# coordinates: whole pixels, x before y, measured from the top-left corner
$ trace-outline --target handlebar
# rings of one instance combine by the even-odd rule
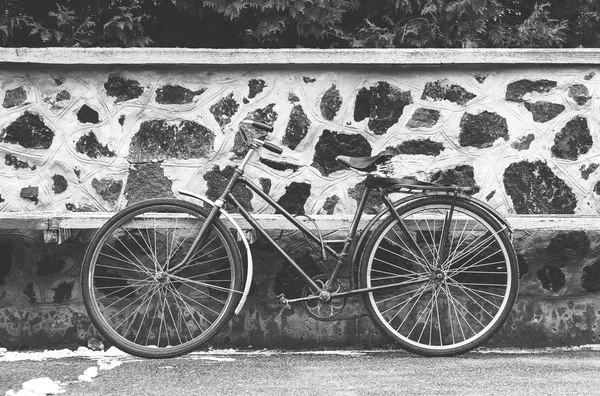
[[[249,120],[243,120],[240,122],[240,126],[243,124],[245,125],[249,125],[256,128],[267,132],[271,132],[274,130],[273,126],[263,123],[257,121]],[[276,145],[268,142],[262,142],[262,147],[274,153],[279,154],[283,153],[283,149]],[[246,143],[249,144],[250,140],[241,126],[239,130]]]

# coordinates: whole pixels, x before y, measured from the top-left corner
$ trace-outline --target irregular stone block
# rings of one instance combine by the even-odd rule
[[[591,247],[590,241],[587,235],[584,231],[572,231],[565,233],[560,233],[552,238],[548,245],[546,246],[545,251],[549,254],[567,257],[569,255],[574,255],[578,257],[583,257],[588,253]]]
[[[592,264],[584,266],[582,272],[581,282],[581,286],[589,293],[595,293],[600,291],[600,261],[597,261]]]
[[[486,80],[489,75],[489,73],[479,73],[474,76],[477,81],[481,84]]]
[[[275,103],[271,103],[265,107],[256,109],[245,118],[271,125],[278,119],[278,114],[274,110]],[[242,157],[246,155],[248,148],[241,135],[238,130],[234,139],[234,144],[232,150],[238,157]],[[268,132],[246,125],[242,127],[250,140],[255,139],[265,140]]]
[[[553,88],[557,87],[557,82],[545,79],[533,81],[526,79],[522,79],[508,84],[506,93],[505,97],[507,101],[522,102],[525,95],[532,92],[545,93],[549,92]]]
[[[76,203],[67,203],[66,202],[65,207],[68,211],[75,212],[96,212],[99,211],[95,208],[86,204]]]
[[[440,117],[440,111],[433,109],[421,108],[416,109],[411,118],[408,122],[407,127],[412,129],[419,128],[430,128],[434,126],[438,121]]]
[[[173,198],[172,183],[165,175],[160,162],[151,162],[137,165],[130,167],[127,181],[124,193],[129,205],[142,200],[152,198]]]
[[[369,116],[368,128],[377,135],[381,135],[387,132],[388,129],[397,122],[402,115],[405,107],[413,102],[412,96],[410,91],[404,91],[384,81],[380,81],[377,86],[370,87],[369,89],[363,88],[358,92],[355,105],[354,116],[355,121],[361,121]]]
[[[127,79],[117,74],[109,76],[108,81],[104,85],[104,87],[108,96],[116,97],[116,102],[128,101],[140,97],[144,91],[144,89],[137,80]]]
[[[72,292],[74,284],[74,282],[67,282],[63,281],[56,286],[51,289],[54,291],[53,302],[56,303],[60,303],[65,302],[71,300],[72,296]]]
[[[123,184],[122,180],[104,179],[97,180],[95,177],[92,181],[92,186],[101,197],[106,201],[114,205],[116,204],[120,196],[122,190]]]
[[[47,127],[41,117],[37,114],[25,111],[23,115],[19,116],[16,120],[6,127],[4,131],[4,142],[15,144],[18,144],[25,148],[40,149],[48,149],[52,144],[54,133],[49,127]]]
[[[248,98],[253,98],[257,95],[261,93],[266,85],[265,81],[261,79],[251,79],[248,84],[249,90]]]
[[[595,172],[598,168],[600,164],[594,163],[593,163],[586,166],[585,164],[583,165],[579,168],[581,175],[584,180],[588,180],[589,177],[591,173]]]
[[[370,108],[371,90],[363,87],[359,91],[356,96],[354,112],[354,119],[357,123],[369,117],[370,113]]]
[[[282,197],[276,202],[285,210],[292,214],[299,214],[297,215],[305,214],[304,206],[307,200],[310,195],[311,185],[307,183],[292,182],[289,186],[285,187],[286,191]],[[275,214],[281,213],[280,211],[276,210]]]
[[[222,98],[217,102],[210,107],[210,111],[214,117],[221,127],[227,124],[231,121],[231,117],[236,113],[239,108],[239,104],[233,97],[233,93],[231,93],[227,96]]]
[[[405,154],[412,155],[421,155],[436,156],[440,154],[445,148],[443,143],[433,141],[428,138],[426,139],[417,139],[405,141],[396,146],[389,146],[385,149],[391,152],[395,155]]]
[[[6,154],[5,157],[5,163],[7,166],[11,166],[15,169],[31,169],[32,171],[36,169],[36,165],[29,165],[29,163],[20,160],[14,155],[10,154]]]
[[[31,186],[27,187],[21,188],[20,195],[21,198],[29,200],[33,202],[37,205],[39,201],[38,202],[39,191],[39,187],[35,186]]]
[[[63,90],[56,94],[55,101],[58,102],[66,101],[71,99],[71,95],[68,90]]]
[[[56,174],[52,176],[53,184],[52,189],[55,194],[60,194],[67,190],[68,186],[68,183],[65,177],[59,174]]]
[[[600,195],[600,181],[596,183],[593,190],[596,195]]]
[[[553,119],[565,110],[565,106],[560,104],[553,103],[545,101],[539,101],[534,103],[528,102],[524,102],[524,105],[532,114],[534,122],[543,123],[549,121]]]
[[[271,189],[272,183],[271,179],[267,178],[261,178],[263,177],[259,178],[259,182],[264,193],[269,194]]]
[[[519,151],[528,150],[530,146],[530,145],[535,139],[535,135],[531,133],[529,134],[521,137],[517,140],[511,144],[511,148],[512,148]]]
[[[334,196],[327,197],[325,203],[324,202],[322,209],[317,213],[320,214],[324,214],[333,215],[335,208],[335,206],[339,203],[340,199],[341,198],[336,195],[332,195]]]
[[[448,79],[441,79],[436,81],[426,83],[426,84],[421,97],[422,100],[431,99],[435,101],[447,100],[460,105],[465,105],[472,99],[476,97],[476,95],[468,91],[460,85],[450,83]]]
[[[587,119],[581,116],[577,116],[568,122],[556,135],[554,139],[554,144],[551,148],[551,151],[554,157],[571,160],[577,160],[581,154],[586,154],[594,144],[588,126]]]
[[[562,180],[556,176],[544,161],[539,160],[534,162],[524,161],[510,164],[505,171],[503,177],[503,183],[507,194],[511,197],[516,214],[573,214],[578,201],[571,188]]]
[[[368,214],[375,214],[379,212],[382,208],[384,204],[382,196],[377,190],[371,190],[368,197],[363,213]],[[366,182],[364,180],[354,186],[348,189],[348,193],[349,197],[357,201],[357,203],[360,202],[365,189]]]
[[[35,264],[38,268],[36,274],[38,276],[46,276],[59,274],[66,266],[66,263],[64,259],[56,256],[44,255],[44,258],[40,261]]]
[[[591,99],[588,88],[582,84],[573,84],[569,89],[569,97],[573,98],[573,99],[579,106],[584,105]]]
[[[334,84],[326,91],[321,99],[320,106],[321,113],[325,119],[330,121],[334,119],[342,104],[342,99],[340,93],[335,84]]]
[[[324,130],[316,145],[312,166],[316,167],[324,176],[345,168],[334,158],[339,155],[358,156],[370,156],[372,147],[364,136],[356,134],[345,134]]]
[[[27,99],[27,93],[25,89],[21,86],[11,90],[7,90],[5,96],[3,103],[3,108],[10,108],[19,106],[26,103]]]
[[[288,97],[288,101],[292,103],[296,103],[300,101],[299,97],[294,93],[293,92],[289,92]]]
[[[99,123],[99,116],[98,112],[87,105],[84,104],[77,113],[77,117],[79,122],[82,123],[90,123],[95,124]]]
[[[548,265],[541,269],[537,272],[537,276],[541,283],[543,288],[552,292],[557,293],[564,288],[566,284],[566,280],[564,272],[560,268],[553,266]]]
[[[276,170],[281,171],[285,171],[289,169],[293,170],[293,172],[296,172],[300,167],[301,166],[293,164],[286,162],[275,161],[268,159],[264,158],[260,158],[260,162]]]
[[[463,187],[470,187],[474,189],[470,194],[474,194],[479,192],[480,188],[477,184],[474,177],[474,168],[470,165],[461,165],[454,168],[437,171],[431,174],[429,178],[431,183],[446,184],[452,184]]]
[[[235,167],[228,165],[221,171],[219,166],[215,165],[212,169],[204,174],[203,178],[206,182],[207,189],[206,192],[206,196],[213,201],[215,201],[220,197],[234,173]],[[238,184],[232,189],[232,194],[245,210],[252,212],[253,209],[251,201],[253,197],[252,191],[245,184]],[[227,209],[230,213],[234,213],[238,212],[237,207],[227,204]]]
[[[162,161],[168,159],[187,159],[204,157],[213,150],[215,137],[215,133],[202,125],[192,121],[186,120],[182,120],[177,124],[173,124],[163,120],[152,120],[142,122],[139,130],[133,137],[130,144],[129,151],[128,160],[135,163],[153,161]]]
[[[295,105],[292,109],[290,115],[290,119],[286,128],[285,134],[282,140],[283,144],[287,145],[290,149],[294,150],[307,134],[311,123],[304,111],[301,105]]]
[[[156,102],[160,104],[185,104],[190,103],[194,100],[195,96],[201,95],[207,89],[205,88],[195,91],[186,88],[179,85],[166,85],[156,90]]]
[[[94,132],[90,131],[79,139],[76,144],[76,151],[82,154],[86,154],[89,158],[97,158],[101,156],[106,157],[115,157],[115,152],[109,149],[107,145],[102,145],[98,140]]]
[[[462,117],[460,123],[459,144],[464,147],[469,146],[480,148],[484,148],[491,147],[496,140],[500,138],[508,141],[509,135],[506,119],[498,114],[493,112],[484,111],[478,114],[473,114],[465,113]]]

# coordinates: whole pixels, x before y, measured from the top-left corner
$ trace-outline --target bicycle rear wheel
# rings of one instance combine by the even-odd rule
[[[380,224],[368,242],[359,269],[360,287],[382,287],[365,295],[366,304],[375,322],[406,350],[425,356],[448,356],[463,353],[475,348],[492,336],[505,321],[514,303],[518,287],[518,267],[515,253],[508,235],[508,230],[488,213],[466,199],[457,199],[451,221],[447,226],[447,238],[443,239],[443,231],[452,207],[453,197],[439,196],[408,203],[397,210],[404,226],[400,224],[395,216],[390,216]]]
[[[207,218],[207,210],[188,202],[172,199],[156,199],[135,204],[118,213],[100,228],[91,241],[85,255],[81,276],[84,304],[93,323],[102,335],[120,349],[133,355],[148,358],[166,358],[188,353],[207,341],[229,320],[242,294],[243,273],[240,252],[231,234],[217,218],[210,225],[207,236],[185,265],[178,269],[174,268],[185,256]]]

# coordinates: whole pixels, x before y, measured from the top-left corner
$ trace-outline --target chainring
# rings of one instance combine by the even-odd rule
[[[305,301],[303,305],[310,316],[318,320],[325,321],[329,321],[336,320],[337,316],[341,313],[346,304],[346,297],[341,298],[334,298],[327,302],[324,302],[319,299]],[[348,290],[348,286],[343,282],[337,279],[330,288],[330,293],[336,293]],[[323,287],[329,278],[329,274],[319,274],[312,278],[317,284]],[[316,294],[312,292],[308,286],[304,286],[302,293],[302,297],[308,297]]]

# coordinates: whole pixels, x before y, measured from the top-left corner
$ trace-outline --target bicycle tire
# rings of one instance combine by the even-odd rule
[[[455,201],[453,218],[448,228],[448,238],[442,248],[442,233],[445,217],[454,203],[452,196],[439,196],[408,203],[396,210],[414,242],[413,248],[403,232],[396,217],[391,215],[379,225],[368,242],[360,263],[359,287],[392,287],[365,293],[366,305],[375,323],[404,349],[423,356],[452,356],[472,350],[487,340],[503,325],[511,310],[517,294],[519,276],[516,255],[509,237],[509,231],[486,211],[465,199],[459,198]]]
[[[218,219],[213,220],[205,243],[197,249],[186,265],[176,270],[176,265],[182,260],[209,213],[204,208],[186,201],[174,199],[152,199],[132,205],[114,215],[96,232],[86,251],[82,268],[81,284],[84,304],[92,322],[100,333],[118,348],[132,355],[147,358],[169,358],[189,353],[212,338],[229,321],[242,294],[244,277],[240,251],[232,234]]]

